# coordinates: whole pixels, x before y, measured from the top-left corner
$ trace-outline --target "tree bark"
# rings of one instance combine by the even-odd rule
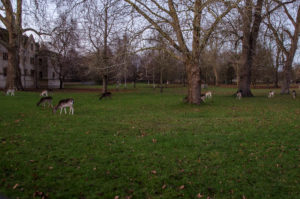
[[[107,75],[103,75],[102,78],[103,85],[102,92],[102,93],[106,93],[107,91],[108,80],[108,76]]]
[[[246,0],[246,4],[241,14],[243,18],[243,29],[242,52],[241,62],[240,75],[240,80],[238,90],[242,92],[242,97],[252,97],[253,95],[250,88],[251,84],[251,71],[253,63],[253,58],[255,55],[256,46],[259,30],[260,25],[262,20],[262,16],[261,14],[263,2],[265,0],[257,0],[255,8],[254,14],[252,13],[253,5],[253,0]],[[252,22],[253,14],[255,16]]]
[[[200,104],[201,102],[201,88],[200,73],[200,69],[198,64],[195,64],[188,62],[185,63],[186,67],[186,71],[188,78],[187,77],[188,83],[188,102],[194,104]]]

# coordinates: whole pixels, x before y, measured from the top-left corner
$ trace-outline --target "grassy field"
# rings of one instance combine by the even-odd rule
[[[96,93],[89,92],[85,93],[57,92],[52,93],[55,104],[62,98],[71,97],[75,99],[75,115],[54,114],[48,109],[35,106],[39,99],[39,93],[31,92],[17,92],[15,97],[0,95],[0,193],[11,198],[117,198],[122,199],[139,198],[237,198],[241,199],[264,198],[300,198],[300,96],[295,101],[289,96],[276,95],[272,100],[266,97],[268,90],[253,90],[256,97],[238,100],[233,97],[234,89],[226,88],[213,88],[213,99],[200,106],[183,104],[182,100],[185,94],[185,88],[173,88],[165,89],[163,94],[159,94],[159,89],[139,88],[113,93],[113,98],[99,101]]]

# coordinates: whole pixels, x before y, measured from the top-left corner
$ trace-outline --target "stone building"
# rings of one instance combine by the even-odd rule
[[[59,77],[58,72],[55,67],[55,63],[52,59],[49,53],[51,51],[41,50],[39,44],[35,42],[35,41],[32,35],[28,37],[23,35],[23,42],[21,43],[19,55],[20,55],[20,61],[19,65],[21,72],[21,78],[22,84],[24,88],[59,88]],[[0,88],[5,88],[6,84],[7,69],[8,63],[8,55],[6,47],[0,43]],[[7,35],[7,31],[4,29],[0,29],[0,39],[6,41],[8,40]]]

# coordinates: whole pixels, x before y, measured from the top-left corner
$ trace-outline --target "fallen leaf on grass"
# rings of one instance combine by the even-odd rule
[[[114,199],[119,199],[119,196],[115,196]]]
[[[157,174],[156,170],[152,170],[151,173],[153,174]]]
[[[165,189],[167,185],[165,183],[162,187],[162,189]]]
[[[202,198],[203,196],[203,194],[202,196],[199,192],[197,195],[197,198]]]
[[[181,190],[183,190],[185,187],[186,186],[182,185],[178,188]]]
[[[156,139],[152,139],[152,142],[155,143],[158,141]]]
[[[52,170],[54,168],[51,166],[49,166],[49,170]]]

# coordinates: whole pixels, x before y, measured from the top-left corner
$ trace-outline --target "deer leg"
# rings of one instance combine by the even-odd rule
[[[61,107],[60,114],[61,115],[63,107],[62,109]]]
[[[66,107],[64,108],[65,114],[67,114]]]

